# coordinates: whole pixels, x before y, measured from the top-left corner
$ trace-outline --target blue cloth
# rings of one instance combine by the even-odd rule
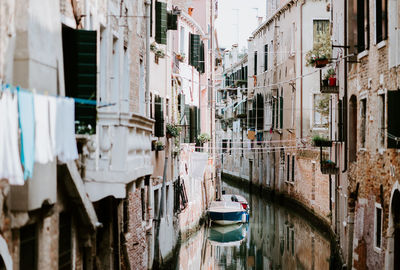
[[[35,155],[35,126],[34,103],[34,98],[32,93],[20,90],[18,92],[18,103],[19,117],[19,121],[21,132],[21,161],[24,168],[24,179],[27,180],[27,178],[32,178],[34,165]]]

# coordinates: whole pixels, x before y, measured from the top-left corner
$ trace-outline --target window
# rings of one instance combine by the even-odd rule
[[[313,103],[314,109],[314,125],[315,127],[326,128],[328,127],[329,105],[329,95],[327,94],[314,94],[314,105]]]
[[[58,269],[63,270],[72,269],[72,250],[71,239],[72,241],[71,234],[71,216],[69,213],[63,212],[60,214],[59,225],[59,236],[58,265]]]
[[[256,109],[257,126],[257,130],[261,130],[262,131],[264,127],[264,99],[262,94],[257,94],[256,102],[257,102],[256,106],[257,110]]]
[[[37,224],[30,224],[32,225],[25,226],[20,229],[20,261],[19,265],[21,270],[30,269],[34,270],[37,269],[38,246],[38,242],[37,239],[38,235],[37,230]]]
[[[326,35],[329,34],[329,20],[314,20],[313,23],[313,41],[314,47],[319,41],[320,43],[321,38]]]
[[[279,98],[279,104],[280,108],[279,115],[279,128],[282,129],[283,127],[283,97],[282,94]]]
[[[96,101],[97,89],[97,32],[95,31],[81,30],[73,29],[63,25],[62,30],[64,69],[66,95],[70,97],[74,97]],[[76,103],[75,106],[75,114],[76,130],[79,131],[86,130],[95,131],[97,114],[96,106]],[[103,49],[105,45],[102,42],[101,47],[101,61],[105,55],[102,55],[106,53]],[[99,70],[103,75],[104,70]],[[104,31],[100,32],[103,36]]]
[[[380,146],[383,147],[384,147],[385,135],[385,130],[386,132],[385,126],[386,122],[385,115],[386,111],[385,100],[385,95],[383,94],[378,96],[379,100],[379,110],[380,118],[379,116],[380,126],[379,130]]]
[[[182,26],[180,29],[180,52],[181,54],[185,54],[185,28]]]
[[[145,220],[146,208],[145,192],[145,189],[142,188],[141,191],[141,216],[143,221]]]
[[[257,51],[255,51],[254,54],[254,75],[257,75]]]
[[[108,89],[110,92],[109,96],[111,97],[111,102],[116,103],[118,104],[119,100],[119,85],[120,81],[119,74],[119,61],[120,57],[119,52],[119,45],[118,38],[114,37],[113,36],[112,51],[112,72],[110,77],[112,84],[111,82],[112,87]]]
[[[169,201],[170,193],[169,195],[170,191],[170,185],[167,185],[166,188],[166,199],[165,208],[165,212],[168,216]]]
[[[267,71],[268,69],[268,44],[264,45],[264,71]]]
[[[223,139],[222,142],[222,153],[226,153],[227,151],[227,144],[228,140],[227,139]]]
[[[232,153],[232,140],[229,140],[229,155],[233,154]]]
[[[169,100],[170,99],[166,98],[166,114],[167,120],[169,117]]]
[[[358,52],[361,52],[369,48],[369,0],[357,0],[357,42]]]
[[[190,33],[189,42],[190,46],[189,47],[190,51],[189,58],[189,64],[196,68],[199,66],[201,45],[200,35]]]
[[[168,21],[167,8],[167,4],[163,2],[156,1],[155,9],[156,13],[156,21],[155,38],[156,42],[160,44],[167,44],[167,27]]]
[[[376,0],[376,42],[378,43],[383,40],[387,39],[387,24],[388,26],[387,19],[387,14],[388,16],[387,7],[387,0]]]
[[[150,118],[154,119],[153,108],[153,96],[151,92],[150,94]]]
[[[140,59],[139,70],[139,78],[140,82],[139,83],[139,97],[140,105],[139,103],[140,109],[140,114],[145,116],[146,112],[145,91],[145,77],[143,59]]]
[[[158,189],[154,191],[154,218],[157,219],[159,214],[159,208],[160,204],[159,195],[159,189]]]
[[[127,199],[123,200],[123,232],[126,233],[128,232],[129,222],[129,201],[130,200]]]
[[[290,181],[290,156],[288,153],[287,158],[287,181]]]
[[[285,153],[283,148],[281,148],[280,153],[280,158],[279,175],[279,181],[282,182],[284,181],[284,176],[285,178],[284,174],[285,166]]]
[[[292,159],[292,181],[295,181],[295,157],[293,154]]]
[[[397,139],[395,138],[400,138],[400,116],[399,118],[400,112],[400,92],[398,91],[388,91],[387,94],[387,127],[386,132],[387,136],[387,148],[395,148],[399,149],[400,147],[400,142],[395,140]]]
[[[382,208],[380,204],[375,204],[375,238],[375,247],[380,249],[381,248],[382,232]]]
[[[155,104],[155,116],[154,133],[156,137],[164,137],[164,109],[163,98],[162,98],[159,96],[155,96],[154,102]]]
[[[361,144],[361,148],[365,148],[366,134],[366,109],[367,103],[366,99],[362,99],[360,102],[360,113],[361,111],[360,120],[361,120],[360,127]]]

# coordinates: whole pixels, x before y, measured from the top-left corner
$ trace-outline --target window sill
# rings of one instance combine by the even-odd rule
[[[282,134],[282,129],[275,129],[274,131],[280,134]]]
[[[360,148],[359,151],[361,153],[363,153],[367,151],[367,149],[365,148]]]
[[[360,60],[365,57],[368,56],[369,52],[368,54],[368,50],[365,50],[363,51],[357,55],[357,59]]]
[[[375,252],[380,254],[382,250],[381,248],[374,246],[374,250]]]
[[[286,179],[285,183],[290,185],[294,186],[294,182],[292,181],[287,181]]]
[[[287,132],[294,133],[295,130],[291,128],[290,128],[286,130],[289,131]]]
[[[384,148],[379,148],[378,151],[379,154],[382,155],[386,152],[386,149]]]
[[[379,49],[384,48],[386,45],[386,40],[384,40],[380,41],[380,42],[376,44],[378,50]]]

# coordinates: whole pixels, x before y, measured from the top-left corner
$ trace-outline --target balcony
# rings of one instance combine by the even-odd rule
[[[332,77],[323,79],[322,75],[322,71],[320,69],[320,92],[324,94],[339,94],[339,89],[338,82],[334,73],[332,76]],[[324,75],[325,78],[328,75]]]
[[[82,153],[81,158],[82,162],[81,173],[89,198],[93,201],[97,201],[108,196],[113,196],[116,198],[126,198],[126,184],[127,184],[141,177],[152,174],[153,170],[151,162],[151,133],[154,120],[138,115],[125,113],[117,114],[109,112],[98,112],[98,135],[82,135],[78,139],[82,147]]]

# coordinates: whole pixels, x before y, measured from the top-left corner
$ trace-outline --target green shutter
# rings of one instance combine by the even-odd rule
[[[173,14],[169,12],[167,14],[167,30],[177,30],[177,15]]]
[[[62,35],[63,43],[64,65],[64,71],[66,95],[71,97],[91,100],[96,101],[97,87],[97,31],[77,30],[64,26],[63,27]],[[95,105],[90,105],[75,103],[75,120],[79,121],[76,128],[77,132],[87,132],[86,128],[82,129],[82,127],[87,127],[89,124],[94,132],[95,131],[96,123],[97,110]]]
[[[196,125],[197,129],[196,134],[196,140],[197,142],[197,137],[199,136],[201,131],[200,118],[200,109],[196,107],[197,112],[196,115],[196,121],[197,121]]]
[[[189,64],[197,68],[199,64],[200,52],[200,35],[194,34],[190,34],[190,60]]]
[[[191,106],[190,109],[190,143],[194,143],[196,142],[197,124],[197,110],[195,106]]]
[[[186,105],[184,106],[185,110],[184,114],[186,119],[186,123],[184,124],[188,125],[184,128],[186,128],[186,134],[184,142],[187,143],[191,142],[190,141],[190,111],[191,113],[190,106],[188,105]]]
[[[167,44],[167,17],[168,19],[167,10],[167,4],[162,2],[156,1],[156,7],[155,5],[156,11],[156,32],[155,39],[157,43],[162,44]]]
[[[399,149],[400,147],[400,141],[398,142],[393,138],[395,137],[400,138],[400,105],[399,107],[400,101],[400,91],[388,91],[387,94],[387,135],[386,133],[387,139],[387,148],[394,148]]]
[[[284,128],[283,127],[283,98],[281,95],[280,100],[280,129]]]
[[[156,96],[155,99],[155,126],[154,133],[156,137],[164,137],[164,121],[163,102],[163,98]]]
[[[204,58],[205,60],[204,44],[202,41],[200,45],[199,57],[198,70],[200,73],[204,73],[205,71],[205,62]]]

